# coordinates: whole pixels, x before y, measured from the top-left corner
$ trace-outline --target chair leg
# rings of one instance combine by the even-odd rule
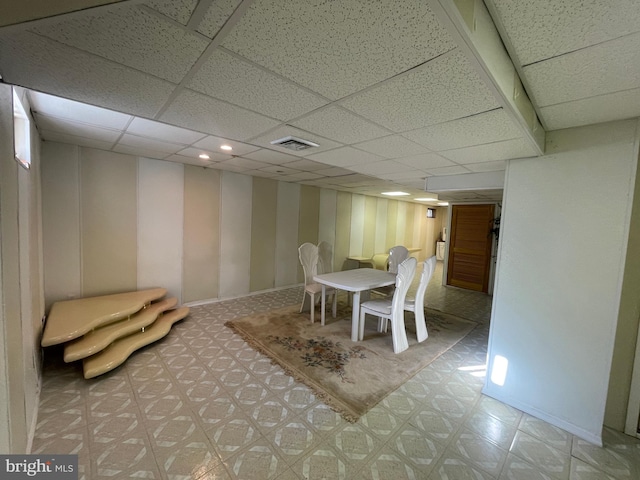
[[[422,342],[428,338],[428,333],[424,314],[424,310],[419,310],[414,312],[416,329],[417,339],[418,342]]]
[[[333,318],[336,318],[337,314],[337,300],[338,290],[334,290],[333,298],[332,313]]]
[[[307,294],[306,290],[303,294],[302,305],[301,303],[300,312],[301,314],[303,311],[304,306]]]
[[[315,303],[315,296],[314,294],[310,294],[310,317],[311,323],[314,323]]]
[[[365,311],[361,310],[360,312],[360,316],[358,328],[358,341],[362,341],[364,336],[364,331],[365,319],[366,315]]]

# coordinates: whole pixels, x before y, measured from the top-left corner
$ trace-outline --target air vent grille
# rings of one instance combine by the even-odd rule
[[[314,147],[318,147],[319,145],[313,142],[295,137],[291,136],[289,136],[269,142],[273,145],[277,145],[291,150],[298,151],[303,150]]]

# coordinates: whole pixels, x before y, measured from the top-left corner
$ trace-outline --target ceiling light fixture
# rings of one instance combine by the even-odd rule
[[[416,198],[413,200],[420,201],[437,201],[437,199],[435,198]]]
[[[405,196],[410,194],[405,192],[399,191],[392,191],[390,192],[384,192],[380,193],[383,195],[392,196]]]
[[[438,202],[437,205],[442,206],[447,206],[450,204],[447,202]]]
[[[229,145],[225,144],[220,146],[220,149],[227,151],[231,151],[232,149],[233,148]]]
[[[201,159],[207,160],[210,159],[210,156],[204,153],[200,154],[197,156]]]

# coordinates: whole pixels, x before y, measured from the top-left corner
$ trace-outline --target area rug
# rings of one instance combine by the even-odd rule
[[[227,322],[226,326],[230,327],[255,349],[266,355],[297,380],[309,386],[320,399],[350,422],[354,422],[389,394],[465,337],[478,324],[474,322],[427,308],[426,320],[429,336],[426,341],[417,344],[412,314],[407,313],[406,320],[409,348],[400,354],[393,354],[391,333],[377,333],[377,318],[367,316],[364,340],[360,342],[351,342],[351,308],[342,304],[335,319],[328,313],[325,326],[320,326],[319,317],[313,325],[309,320],[309,313],[298,313],[299,306],[292,306],[257,314]]]

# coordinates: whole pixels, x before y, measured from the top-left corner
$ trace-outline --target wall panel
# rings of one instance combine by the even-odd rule
[[[319,224],[318,241],[325,241],[331,244],[334,250],[334,259],[333,270],[335,271],[338,267],[336,261],[335,251],[336,235],[336,220],[337,190],[320,189]]]
[[[221,180],[221,204],[220,247],[219,296],[223,298],[233,297],[250,293],[251,223],[252,201],[252,177],[229,172],[223,170]]]
[[[48,310],[54,302],[71,298],[80,298],[82,290],[81,279],[80,209],[79,161],[80,147],[53,142],[45,142],[41,151],[46,161],[41,163],[42,175],[42,197],[43,251],[45,298],[45,308]]]
[[[365,197],[362,195],[357,195],[351,194],[351,215],[350,234],[349,255],[361,255],[363,248],[365,221]]]
[[[375,222],[376,226],[375,235],[374,254],[388,251],[387,237],[388,215],[389,200],[387,199],[378,198],[377,200],[375,216]]]
[[[138,288],[165,287],[168,291],[167,295],[178,298],[178,304],[182,303],[182,278],[184,203],[184,166],[176,163],[140,158],[138,170],[138,231],[137,276]]]
[[[296,284],[304,281],[298,255],[298,240],[300,197],[300,185],[286,182],[278,182],[276,242],[275,256],[276,264],[276,287]]]
[[[275,251],[276,241],[278,182],[273,180],[256,177],[253,181],[252,203],[251,230],[251,248],[250,291],[258,291],[273,288],[275,284],[276,263],[273,253]]]
[[[82,273],[82,296],[102,295],[137,290],[137,166],[136,157],[86,148],[81,148],[80,181]]]
[[[372,256],[376,253],[375,248],[376,231],[378,227],[376,220],[377,206],[377,197],[364,196],[365,205],[364,206],[363,244],[362,245],[362,256]]]
[[[336,216],[336,239],[334,249],[334,263],[337,267],[336,270],[343,270],[348,267],[346,259],[350,254],[351,218],[351,212],[352,202],[350,193],[337,191]],[[355,254],[360,255],[359,252]]]
[[[183,243],[183,302],[188,302],[216,298],[218,294],[219,244],[220,192],[220,172],[216,170],[186,165],[184,169],[184,220]]]

